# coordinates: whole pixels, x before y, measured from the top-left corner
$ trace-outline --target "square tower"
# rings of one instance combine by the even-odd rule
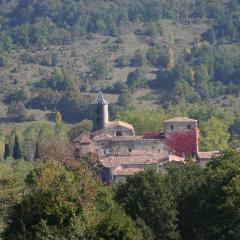
[[[165,122],[165,135],[166,139],[174,137],[175,134],[179,136],[181,133],[185,135],[185,136],[189,136],[189,138],[192,138],[192,142],[194,142],[194,150],[196,154],[199,152],[199,148],[198,144],[199,144],[198,138],[199,134],[198,127],[198,122],[197,120],[185,117],[177,117],[175,118],[170,119],[166,121]]]

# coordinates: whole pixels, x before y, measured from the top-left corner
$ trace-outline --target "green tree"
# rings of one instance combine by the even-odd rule
[[[34,160],[37,160],[41,158],[40,150],[39,143],[37,140],[36,144],[34,158]]]
[[[108,67],[103,59],[97,58],[95,59],[93,59],[90,64],[90,74],[93,81],[99,80],[103,80],[106,79],[109,73],[109,71]]]
[[[119,95],[118,100],[118,105],[122,107],[129,107],[131,104],[133,99],[130,91],[127,91]]]
[[[239,173],[240,159],[238,154],[232,151],[227,151],[220,156],[212,160],[209,164],[206,170],[206,178],[203,184],[189,192],[188,196],[185,200],[184,206],[185,220],[185,227],[186,225],[184,239],[238,239],[240,232],[239,226],[240,222],[240,217],[239,206],[240,202],[239,193]]]
[[[13,151],[13,155],[12,155],[14,159],[22,159],[23,155],[22,156],[22,151],[19,140],[18,136],[16,133],[14,140]]]
[[[200,148],[203,150],[223,150],[228,148],[228,140],[230,136],[228,132],[228,125],[222,121],[219,120],[214,117],[206,121],[201,121],[200,124],[200,137],[201,135],[200,142]]]
[[[11,156],[10,151],[10,147],[9,143],[5,143],[4,157],[4,159],[6,159]]]
[[[145,65],[146,63],[146,54],[142,51],[138,49],[135,53],[133,58],[131,62],[133,66],[137,67],[141,67]]]
[[[27,173],[31,170],[33,166],[30,162],[22,161],[16,161],[15,160],[14,165],[12,161],[3,161],[1,162],[0,163],[0,200],[1,198],[0,205],[0,234],[1,234],[8,224],[8,216],[10,213],[11,209],[16,203],[20,201],[23,195],[24,191],[24,180]]]
[[[59,237],[65,239],[99,239],[100,236],[104,239],[141,239],[141,232],[135,228],[133,223],[112,200],[111,193],[97,181],[93,177],[92,173],[84,166],[78,163],[69,161],[63,165],[55,161],[49,161],[46,163],[40,163],[30,172],[26,178],[26,187],[28,190],[22,199],[12,210],[9,218],[11,222],[4,233],[4,239],[58,239]]]
[[[8,107],[7,116],[10,120],[20,122],[25,121],[29,118],[28,117],[27,111],[23,103],[21,102],[15,102],[11,104]]]
[[[113,208],[113,209],[103,216],[99,223],[97,224],[96,229],[94,240],[103,239],[108,239],[117,240],[121,239],[132,240],[144,240],[140,231],[136,229],[133,223],[130,218],[125,215],[119,208]]]
[[[130,88],[134,89],[144,87],[146,83],[145,80],[145,76],[144,71],[140,68],[138,68],[134,71],[129,73],[127,77],[127,84]]]
[[[153,171],[148,171],[128,178],[124,184],[118,186],[116,193],[116,201],[121,205],[128,215],[129,215],[135,220],[139,218],[143,219],[146,225],[150,227],[154,235],[154,239],[179,239],[179,233],[177,229],[177,216],[176,207],[174,202],[174,198],[171,191],[167,187],[165,181],[164,176],[160,174]]]
[[[76,124],[72,127],[71,128],[68,132],[68,135],[71,142],[76,138],[82,133],[85,131],[86,131],[90,132],[92,128],[92,121],[88,120],[84,120],[82,121],[78,124]]]

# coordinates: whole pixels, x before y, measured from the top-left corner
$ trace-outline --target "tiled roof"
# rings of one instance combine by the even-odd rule
[[[108,105],[108,103],[103,96],[101,92],[100,91],[96,98],[91,104],[96,105]]]
[[[90,144],[91,142],[91,140],[89,136],[85,135],[84,135],[80,142],[82,144]]]
[[[90,134],[89,132],[85,131],[83,133],[79,135],[76,139],[74,139],[75,144],[76,142],[84,144],[91,143]]]
[[[182,157],[181,157],[174,155],[169,155],[169,162],[183,162],[186,160]]]
[[[111,135],[107,134],[100,134],[98,135],[97,135],[93,137],[93,141],[96,141],[109,140],[113,138]]]
[[[132,130],[135,132],[133,125],[117,120],[113,121],[110,121],[108,122],[106,127],[102,129],[96,131],[92,133],[94,136],[98,135],[107,130],[118,126],[124,127]]]
[[[188,122],[186,123],[190,122],[189,123],[197,122],[197,120],[185,117],[176,117],[165,121],[165,123],[183,123]]]
[[[116,121],[109,121],[106,127],[106,128],[110,128],[118,126],[120,126],[131,129],[135,129],[132,127],[134,126],[130,124],[119,120],[114,120]]]
[[[128,154],[130,155],[113,155],[101,158],[100,161],[104,167],[111,168],[113,168],[121,166],[142,165],[147,165],[156,164],[169,158],[167,156],[159,155],[152,155],[148,154],[142,155],[132,155]]]
[[[93,141],[103,141],[120,142],[129,142],[144,141],[146,144],[151,141],[160,141],[164,143],[165,139],[155,138],[146,138],[142,136],[113,136],[106,134],[100,134],[102,135],[98,135],[93,138]]]
[[[119,142],[123,141],[127,142],[128,141],[135,141],[144,140],[142,136],[113,136],[106,134],[101,134],[103,135],[99,135],[95,136],[93,140],[96,141],[109,141],[116,142],[120,141]]]
[[[211,151],[207,152],[200,152],[199,151],[198,156],[200,160],[203,159],[210,159],[216,155],[219,154],[219,151]]]

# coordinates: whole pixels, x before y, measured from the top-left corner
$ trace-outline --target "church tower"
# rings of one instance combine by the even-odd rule
[[[108,103],[104,98],[101,92],[100,92],[96,98],[91,104],[93,107],[93,117],[94,115],[93,124],[93,131],[97,131],[97,130],[105,128],[107,125],[109,120]]]

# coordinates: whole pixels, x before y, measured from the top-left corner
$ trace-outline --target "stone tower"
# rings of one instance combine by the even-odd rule
[[[96,98],[91,104],[93,107],[93,117],[94,115],[93,124],[93,131],[94,131],[105,128],[107,125],[109,120],[108,103],[104,98],[101,92],[100,92]]]
[[[199,135],[198,126],[198,122],[197,120],[185,117],[178,117],[170,119],[166,121],[165,122],[165,137],[168,138],[173,132],[184,133],[192,133],[188,136],[192,138],[193,138],[195,149],[194,148],[195,153],[198,153],[199,151],[199,138],[198,140]]]

